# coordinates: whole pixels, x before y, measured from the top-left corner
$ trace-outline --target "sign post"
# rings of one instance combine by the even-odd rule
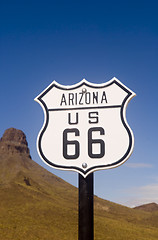
[[[94,238],[94,224],[93,205],[93,173],[90,173],[85,179],[80,173],[79,176],[79,218],[78,235],[78,239],[81,240],[93,240]]]
[[[126,108],[129,102],[136,94],[128,88],[117,79],[113,78],[109,82],[101,84],[96,84],[90,83],[84,79],[80,82],[71,86],[64,86],[54,81],[39,95],[35,99],[43,108],[45,117],[43,126],[38,136],[37,143],[38,152],[44,162],[50,166],[57,169],[75,171],[79,173],[79,240],[93,240],[93,172],[97,170],[108,169],[119,166],[125,162],[130,156],[133,150],[134,143],[134,139],[132,131],[129,126],[126,119]]]

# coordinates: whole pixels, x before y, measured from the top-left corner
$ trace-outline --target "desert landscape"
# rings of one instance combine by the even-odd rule
[[[4,133],[0,141],[0,213],[0,235],[2,240],[29,240],[49,240],[59,240],[63,239],[65,240],[78,239],[78,189],[65,181],[49,172],[32,160],[25,134],[20,130],[13,128],[9,128]],[[94,198],[94,240],[101,240],[107,239],[116,240],[158,240],[158,204],[152,203],[134,208],[129,208],[100,198],[96,196]]]

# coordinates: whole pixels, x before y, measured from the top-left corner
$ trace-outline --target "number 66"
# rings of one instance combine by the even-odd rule
[[[100,135],[105,135],[105,132],[103,128],[101,127],[93,127],[88,130],[88,154],[90,158],[102,158],[105,154],[105,142],[101,139],[93,139],[92,136],[93,132],[100,132]],[[68,133],[75,133],[75,136],[80,136],[80,133],[78,129],[77,128],[74,128],[70,129],[65,129],[63,132],[63,157],[66,159],[76,159],[79,157],[80,153],[80,143],[76,140],[68,140]],[[92,148],[93,150],[93,144],[99,144],[100,146],[100,152],[98,153],[93,153]],[[68,155],[68,147],[69,145],[73,145],[75,148],[75,153],[70,155],[69,153]]]

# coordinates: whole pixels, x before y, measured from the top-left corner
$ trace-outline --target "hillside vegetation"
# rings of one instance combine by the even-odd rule
[[[5,240],[73,240],[78,239],[78,189],[67,183],[46,170],[40,166],[31,159],[25,135],[22,131],[11,128],[6,130],[0,141],[0,213],[0,239]],[[137,209],[132,209],[95,197],[94,202],[94,227],[95,231],[94,238],[96,240],[156,240],[158,239],[158,211],[145,211]]]

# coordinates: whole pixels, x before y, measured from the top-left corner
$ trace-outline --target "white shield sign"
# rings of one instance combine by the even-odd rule
[[[134,143],[134,139],[133,134],[126,120],[126,108],[128,103],[135,95],[135,93],[129,89],[117,79],[114,78],[105,84],[94,84],[90,83],[84,79],[80,82],[74,85],[68,86],[61,85],[54,81],[38,96],[34,99],[39,103],[40,103],[44,111],[45,119],[43,126],[38,136],[37,143],[37,148],[40,156],[47,164],[55,168],[65,170],[73,170],[78,172],[85,177],[90,173],[96,170],[107,169],[116,167],[123,163],[128,159],[132,152]]]

